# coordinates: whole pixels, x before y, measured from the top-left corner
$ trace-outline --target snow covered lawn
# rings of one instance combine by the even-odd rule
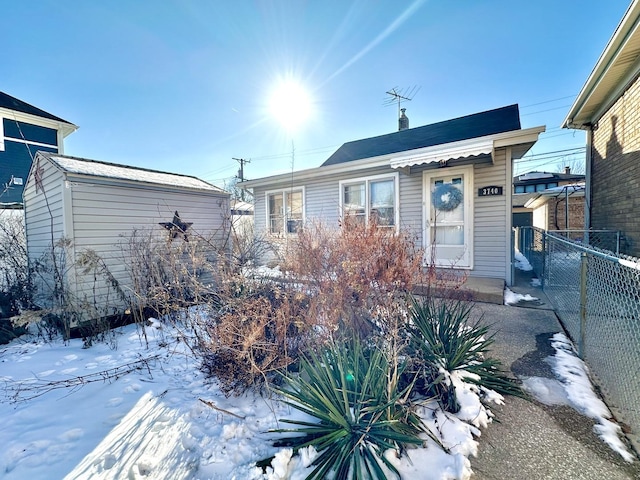
[[[270,440],[276,437],[267,430],[283,426],[277,419],[303,417],[278,400],[251,395],[225,398],[214,383],[208,382],[178,332],[172,327],[154,321],[147,330],[149,349],[134,325],[116,330],[117,348],[101,343],[84,350],[82,340],[44,342],[37,339],[20,339],[0,348],[0,446],[0,476],[4,479],[166,479],[302,479],[311,471],[307,468],[314,455],[313,450],[291,459],[291,450],[274,448]],[[476,438],[491,420],[491,414],[481,405],[475,388],[463,383],[460,374],[454,374],[462,409],[458,415],[446,414],[433,401],[421,406],[421,415],[434,432],[439,432],[450,453],[442,450],[430,439],[426,448],[410,450],[409,458],[391,459],[406,480],[467,479],[471,473],[468,457],[477,451]],[[277,454],[276,459],[265,474],[253,462]],[[497,393],[493,399],[502,401]]]

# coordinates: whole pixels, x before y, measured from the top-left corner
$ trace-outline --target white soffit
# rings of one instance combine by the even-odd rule
[[[408,167],[412,166],[475,156],[491,154],[493,151],[493,139],[481,141],[463,141],[452,143],[445,145],[438,145],[421,149],[410,154],[391,158],[390,162],[390,166],[395,169]]]

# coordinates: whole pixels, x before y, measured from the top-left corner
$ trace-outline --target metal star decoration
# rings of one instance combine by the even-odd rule
[[[188,242],[187,229],[194,223],[190,222],[183,222],[180,217],[178,211],[175,211],[173,219],[171,222],[160,222],[159,224],[169,231],[169,239],[171,240],[175,238],[180,235],[183,237],[184,241]]]

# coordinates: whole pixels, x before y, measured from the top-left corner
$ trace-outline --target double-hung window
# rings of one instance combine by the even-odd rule
[[[295,234],[302,228],[304,220],[304,188],[292,188],[280,191],[267,192],[267,220],[269,233],[273,235],[286,234]]]
[[[398,174],[390,174],[340,181],[340,202],[343,218],[352,220],[362,224],[368,224],[374,220],[379,227],[397,228],[398,222]]]

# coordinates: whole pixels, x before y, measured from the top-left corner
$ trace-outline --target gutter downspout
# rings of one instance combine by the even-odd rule
[[[591,194],[592,172],[592,159],[593,137],[593,128],[590,126],[587,130],[586,140],[585,165],[585,195],[584,199],[585,203],[585,218],[584,216],[585,224],[585,239],[587,244],[589,244],[589,230],[591,226]]]

